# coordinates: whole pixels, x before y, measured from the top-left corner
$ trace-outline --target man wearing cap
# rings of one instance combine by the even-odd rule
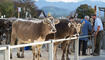
[[[95,38],[94,42],[95,44],[95,48],[93,54],[93,56],[99,56],[100,54],[100,41],[102,40],[103,36],[103,25],[101,19],[95,16],[97,15],[93,14],[92,17],[95,22],[94,24],[94,28],[93,28],[95,32],[94,34]]]

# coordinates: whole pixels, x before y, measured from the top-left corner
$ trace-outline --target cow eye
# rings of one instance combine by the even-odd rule
[[[48,23],[48,26],[50,26],[50,23]]]

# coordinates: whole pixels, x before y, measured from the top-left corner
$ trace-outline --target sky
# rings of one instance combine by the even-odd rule
[[[52,2],[75,2],[86,1],[84,0],[46,0],[44,1]],[[92,1],[98,1],[105,2],[105,0],[89,0]],[[36,0],[36,1],[40,1],[39,0]],[[44,0],[40,0],[41,1],[42,1]]]

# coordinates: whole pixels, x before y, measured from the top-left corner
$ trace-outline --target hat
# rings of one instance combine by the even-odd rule
[[[68,19],[73,19],[75,17],[71,17]]]

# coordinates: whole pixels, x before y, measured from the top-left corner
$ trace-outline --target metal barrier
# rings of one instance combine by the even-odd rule
[[[75,56],[74,60],[79,60],[78,52],[79,46],[79,38],[88,37],[90,36],[83,36],[81,37],[75,37],[64,39],[53,40],[41,42],[37,42],[28,44],[14,45],[14,46],[9,45],[5,47],[0,47],[0,50],[5,50],[5,60],[10,60],[10,49],[12,49],[22,47],[29,46],[38,45],[45,44],[49,44],[49,60],[54,60],[53,47],[55,42],[60,42],[64,41],[71,40],[75,39]]]

